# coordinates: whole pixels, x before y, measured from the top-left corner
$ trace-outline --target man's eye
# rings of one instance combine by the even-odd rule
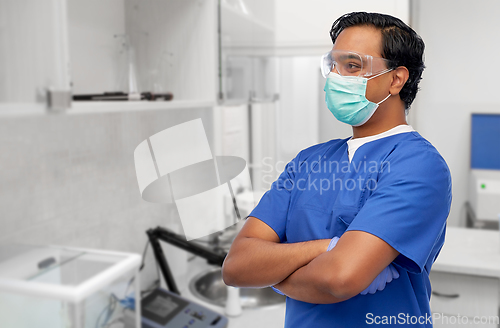
[[[360,70],[361,68],[362,67],[358,64],[354,63],[348,63],[346,66],[347,69],[351,71]]]

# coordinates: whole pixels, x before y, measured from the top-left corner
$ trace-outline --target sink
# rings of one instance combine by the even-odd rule
[[[222,279],[221,269],[219,268],[203,272],[194,277],[189,284],[189,288],[192,294],[199,299],[208,303],[225,307],[227,296],[227,288]],[[279,305],[285,302],[286,297],[275,292],[271,288],[267,287],[268,288],[240,288],[240,294],[241,306],[244,308],[258,308],[269,307]]]

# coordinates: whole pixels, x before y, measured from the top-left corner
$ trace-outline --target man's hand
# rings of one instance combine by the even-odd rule
[[[386,287],[387,283],[389,283],[393,280],[399,278],[399,273],[393,265],[389,264],[375,279],[365,290],[360,293],[362,295],[370,294],[374,294],[378,291],[382,291]]]

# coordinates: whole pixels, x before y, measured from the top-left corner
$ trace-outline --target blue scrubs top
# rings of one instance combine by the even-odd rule
[[[400,253],[393,263],[399,272],[401,277],[387,284],[384,290],[369,295],[358,295],[348,300],[333,304],[314,304],[298,301],[287,297],[286,306],[285,327],[358,327],[372,327],[378,324],[385,327],[432,327],[430,307],[431,286],[428,276],[432,265],[444,243],[446,222],[451,203],[451,177],[447,164],[435,148],[415,131],[390,136],[364,144],[356,152],[351,162],[349,162],[347,140],[334,140],[313,146],[302,151],[290,162],[250,215],[263,221],[275,231],[282,242],[292,243],[340,236],[347,230],[365,231],[381,238]]]

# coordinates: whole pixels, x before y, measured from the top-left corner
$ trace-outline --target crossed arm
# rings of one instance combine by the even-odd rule
[[[233,243],[223,265],[222,271],[224,282],[228,285],[242,287],[260,287],[275,286],[291,298],[306,302],[320,304],[337,303],[348,299],[360,293],[394,260],[399,253],[384,241],[377,237],[368,233],[360,231],[349,231],[344,233],[333,250],[326,252],[330,239],[323,239],[297,243],[281,244],[279,238],[271,227],[256,218],[250,216]]]

